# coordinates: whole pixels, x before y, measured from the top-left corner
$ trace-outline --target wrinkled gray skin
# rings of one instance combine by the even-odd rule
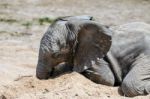
[[[150,93],[150,25],[149,25],[145,23],[136,22],[134,23],[126,24],[119,27],[113,28],[114,32],[112,36],[112,44],[110,50],[107,54],[105,58],[104,58],[101,60],[106,62],[102,63],[104,62],[101,62],[101,65],[106,65],[112,69],[115,79],[112,83],[115,82],[117,86],[118,85],[120,84],[123,92],[126,96],[130,96],[131,97],[139,95],[145,95]],[[88,75],[87,73],[89,73],[86,69],[84,75],[85,75],[89,78],[91,77],[91,74]],[[102,71],[105,71],[105,68],[103,68],[99,67],[98,69]],[[108,75],[99,75],[104,77],[101,78],[108,78]],[[96,73],[95,76],[93,71],[92,75],[94,75],[96,78]],[[89,69],[89,71],[92,71],[92,70]],[[104,83],[102,84],[106,84],[108,83]]]
[[[133,96],[149,94],[150,92],[150,33],[150,25],[143,23],[136,23],[126,24],[116,28],[117,29],[113,29],[112,42],[111,46],[111,38],[110,36],[112,32],[107,28],[91,20],[91,17],[87,16],[76,16],[74,17],[67,17],[59,18],[50,26],[48,30],[44,35],[41,42],[39,53],[38,66],[37,64],[36,74],[37,78],[42,79],[46,79],[53,76],[64,73],[64,72],[72,70],[79,72],[86,76],[88,78],[97,83],[113,86],[115,85],[121,85],[122,92],[127,96]]]
[[[117,29],[114,32],[114,34],[112,38],[112,46],[109,53],[108,54],[112,55],[117,61],[115,62],[114,60],[114,66],[115,64],[118,68],[120,72],[118,72],[118,78],[120,78],[121,86],[121,88],[123,92],[126,96],[130,96],[145,95],[150,93],[150,25],[149,25],[145,23],[140,23],[136,22],[134,23],[126,24],[121,26]],[[118,66],[116,65],[117,63],[118,65]]]
[[[41,40],[39,53],[38,62],[36,70],[36,74],[37,78],[42,79],[47,79],[50,77],[54,77],[65,72],[71,71],[73,70],[81,73],[85,70],[91,68],[95,69],[94,71],[98,71],[95,68],[96,66],[96,68],[100,66],[100,62],[99,60],[104,57],[110,48],[111,44],[111,31],[106,28],[106,27],[99,24],[93,21],[92,22],[92,17],[88,16],[76,16],[72,17],[62,17],[55,20],[50,26],[47,31],[44,35]],[[96,82],[100,83],[102,79],[106,79],[107,85],[111,85],[109,82],[113,81],[114,79],[113,73],[112,73],[110,68],[108,66],[104,66],[104,70],[106,71],[100,71],[98,75],[106,75],[110,72],[110,76],[107,78],[98,77]],[[95,62],[97,63],[92,63]]]

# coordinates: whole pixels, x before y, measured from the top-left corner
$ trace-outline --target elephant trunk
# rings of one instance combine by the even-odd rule
[[[47,69],[45,65],[41,62],[38,62],[36,70],[36,77],[39,79],[48,79],[48,78],[50,74],[49,74],[52,69],[53,68],[49,68],[49,70]]]
[[[111,65],[111,68],[117,80],[117,82],[119,85],[122,81],[122,74],[121,69],[118,62],[114,56],[112,54],[110,50],[107,54],[107,58]]]

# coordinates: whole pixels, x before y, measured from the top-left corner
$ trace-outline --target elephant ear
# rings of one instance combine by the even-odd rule
[[[91,45],[91,47],[97,47],[101,53],[104,54],[100,57],[104,57],[107,53],[109,50],[111,46],[112,40],[111,41],[112,37],[112,31],[107,27],[96,22],[92,21],[86,21],[82,23],[81,26],[80,30],[78,35],[79,41],[84,42],[89,44],[87,45]]]
[[[77,45],[78,41],[80,43],[88,44],[88,45],[92,44],[94,46],[99,48],[103,53],[104,54],[106,55],[109,50],[111,46],[112,40],[111,41],[112,37],[112,31],[108,28],[110,27],[105,26],[93,21],[89,20],[71,20],[67,22],[66,25],[68,32],[67,38],[68,42],[72,42],[73,44]]]
[[[82,72],[86,69],[90,68],[92,66],[92,62],[93,60],[96,61],[98,57],[99,58],[103,58],[106,55],[109,50],[111,46],[111,38],[112,32],[106,27],[97,23],[97,22],[85,20],[75,20],[67,22],[66,26],[67,26],[69,31],[68,36],[69,40],[72,41],[72,44],[75,45],[74,65],[74,70],[78,72]]]

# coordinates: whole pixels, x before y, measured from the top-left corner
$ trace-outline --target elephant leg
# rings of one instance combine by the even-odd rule
[[[150,93],[150,57],[148,57],[144,55],[141,55],[135,59],[137,60],[132,64],[133,66],[129,72],[124,79],[122,83],[121,88],[123,92],[126,96],[130,96],[131,97],[139,95],[145,95]]]
[[[42,64],[44,63],[39,62],[36,68],[36,77],[39,79],[48,79],[50,76],[51,71],[52,73],[52,68],[47,69],[46,66],[47,65]]]
[[[101,84],[107,85],[110,86],[114,86],[115,80],[114,75],[109,67],[109,65],[105,60],[101,59],[100,59],[95,63],[97,64],[93,64],[91,68],[88,69],[81,73],[83,74],[83,75],[91,80],[96,83]]]

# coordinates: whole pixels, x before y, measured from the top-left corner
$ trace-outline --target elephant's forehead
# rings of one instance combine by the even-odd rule
[[[57,20],[57,25],[64,25],[68,22],[66,21],[64,21],[60,20],[58,22]]]
[[[53,36],[50,36],[54,39],[52,39],[53,41],[51,42],[56,42],[57,46],[57,47],[61,48],[62,47],[66,47],[67,45],[67,40],[68,32],[65,26],[60,26],[58,30],[54,32],[58,32],[57,33],[53,33]],[[53,44],[52,43],[52,45],[53,45]]]
[[[67,21],[72,20],[92,20],[94,18],[91,16],[86,15],[82,15],[80,16],[71,16],[60,18],[63,20],[69,20]]]
[[[70,17],[70,20],[76,19],[83,20],[89,20],[93,17],[92,16],[82,15],[80,16],[78,16]]]

